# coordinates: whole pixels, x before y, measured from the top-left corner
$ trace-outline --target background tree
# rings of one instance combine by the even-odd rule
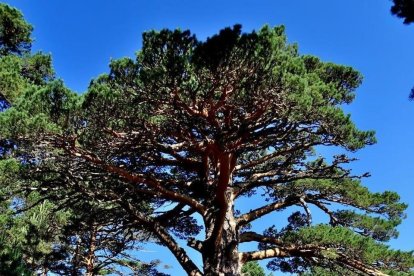
[[[145,235],[143,231],[133,231],[125,225],[129,222],[123,217],[124,213],[120,213],[109,205],[97,207],[93,202],[83,202],[82,205],[76,205],[71,207],[71,216],[68,223],[60,226],[62,233],[60,242],[55,244],[55,248],[51,255],[51,262],[48,266],[50,271],[62,275],[104,275],[108,274],[131,275],[165,275],[157,272],[156,267],[160,262],[156,260],[149,263],[145,263],[139,260],[134,256],[140,249],[142,243],[147,241],[152,238]],[[89,213],[83,212],[90,209]]]
[[[404,20],[404,24],[410,24],[414,22],[414,1],[412,0],[393,0],[393,5],[391,8],[391,13]]]
[[[40,86],[46,83],[50,79],[52,79],[54,74],[51,64],[51,56],[40,53],[30,54],[32,26],[23,19],[22,14],[17,10],[5,4],[0,4],[0,111],[6,110],[24,89],[33,86]],[[26,240],[28,231],[28,224],[24,224],[23,221],[28,222],[33,215],[33,213],[18,217],[14,217],[13,203],[16,203],[17,198],[7,198],[11,190],[11,183],[18,186],[16,175],[19,165],[10,158],[11,152],[15,145],[13,142],[7,139],[0,139],[0,186],[1,211],[0,242],[2,249],[0,264],[2,271],[8,275],[15,273],[15,275],[29,274],[29,264],[23,261],[27,258],[23,249],[23,244]],[[30,250],[27,242],[25,249]],[[31,260],[35,258],[33,254]]]
[[[5,4],[0,4],[0,54],[3,55],[14,54],[21,55],[30,51],[32,41],[31,37],[31,33],[33,29],[32,26],[25,21],[21,12],[16,9]]]
[[[1,137],[0,144],[0,275],[33,275],[37,273],[45,275],[49,272],[60,273],[67,275],[100,275],[106,273],[117,273],[121,271],[140,274],[153,275],[158,273],[155,268],[159,262],[143,263],[126,252],[138,250],[138,243],[150,237],[124,227],[124,218],[107,204],[97,207],[91,202],[82,201],[79,205],[75,198],[69,198],[70,194],[66,192],[62,198],[54,191],[38,189],[35,178],[28,179],[24,174],[27,163],[36,162],[37,155],[31,159],[19,148],[15,140]],[[51,86],[54,91],[68,92],[60,81],[53,82],[54,74],[51,63],[51,56],[40,53],[30,53],[32,26],[25,21],[21,12],[5,4],[0,4],[0,112],[4,111],[19,102],[18,98],[28,91],[44,90]],[[37,100],[57,105],[54,99],[41,98]],[[48,175],[41,180],[50,182],[54,179]],[[33,122],[33,127],[41,118],[37,117]],[[102,208],[105,208],[106,217],[101,215]],[[66,204],[64,199],[70,199],[70,204]],[[21,118],[16,117],[16,124]],[[55,204],[59,198],[59,206]],[[3,131],[4,126],[0,125]]]
[[[100,77],[92,82],[87,93],[79,98],[58,83],[51,83],[44,88],[27,90],[11,107],[0,115],[1,136],[15,142],[24,167],[26,190],[34,189],[57,204],[92,201],[102,206],[108,204],[123,214],[131,231],[146,230],[154,241],[168,248],[189,275],[240,275],[243,263],[270,258],[268,268],[293,273],[339,273],[377,275],[389,273],[409,273],[414,266],[412,253],[392,250],[382,243],[397,236],[396,227],[404,216],[405,204],[400,203],[398,195],[392,192],[372,193],[360,183],[361,176],[353,176],[347,166],[354,159],[345,155],[376,142],[372,131],[359,131],[342,109],[342,105],[351,103],[361,80],[361,75],[350,67],[321,62],[317,57],[300,55],[296,46],[287,44],[283,27],[265,27],[257,32],[242,34],[240,26],[225,29],[203,42],[187,31],[153,31],[143,34],[144,44],[135,61],[127,58],[111,62],[109,74]],[[290,213],[287,221],[275,220],[262,232],[249,229],[249,224],[275,212]],[[199,269],[181,245],[183,239],[203,256],[203,268]],[[255,205],[249,210],[238,210],[240,198],[254,196]],[[320,156],[317,151],[323,147],[343,148],[334,156]],[[256,241],[258,250],[250,252],[239,252],[239,244]],[[326,215],[326,221],[312,221],[312,212],[317,209]]]
[[[245,276],[266,276],[264,269],[261,267],[257,261],[252,261],[244,264],[242,268],[242,275]]]

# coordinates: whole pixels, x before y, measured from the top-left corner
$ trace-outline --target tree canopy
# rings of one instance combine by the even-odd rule
[[[259,265],[257,261],[252,261],[244,264],[244,265],[242,268],[242,275],[245,276],[266,276],[264,269]]]
[[[4,4],[0,4],[0,55],[15,54],[22,54],[30,51],[32,41],[31,37],[31,33],[33,29],[32,26],[25,21],[21,12],[14,8]]]
[[[34,242],[39,262],[34,268],[65,273],[96,275],[115,272],[119,266],[129,267],[132,272],[156,274],[155,263],[145,264],[127,255],[128,250],[136,250],[140,242],[154,242],[166,247],[189,275],[241,275],[243,264],[268,258],[268,269],[317,275],[409,275],[414,267],[413,253],[390,249],[384,242],[399,236],[396,228],[404,218],[406,206],[393,191],[372,193],[360,182],[365,175],[353,175],[349,167],[353,160],[352,153],[376,142],[373,131],[359,130],[342,107],[352,102],[363,77],[354,68],[321,61],[317,57],[299,54],[297,45],[288,44],[283,26],[264,28],[245,34],[238,24],[202,41],[189,31],[175,30],[150,31],[143,34],[143,45],[135,59],[125,58],[111,61],[109,72],[93,80],[84,95],[72,93],[61,81],[26,73],[20,62],[27,57],[19,52],[5,55],[15,67],[13,88],[1,90],[9,106],[0,115],[0,140],[6,145],[0,165],[0,182],[6,211],[28,214],[21,219],[32,221],[29,225],[37,231],[39,240]],[[188,252],[187,245],[202,255],[203,263],[198,265]],[[257,243],[257,251],[241,251],[239,245],[251,242]],[[256,229],[250,225],[259,220],[268,222],[267,229]],[[273,213],[288,214],[288,219],[265,220]],[[311,216],[316,210],[326,215],[325,220],[317,221]],[[11,215],[12,225],[6,231],[12,232],[20,217]],[[241,199],[251,197],[252,206],[240,206]],[[337,153],[331,156],[320,149],[332,147]],[[50,214],[41,219],[35,208],[44,208],[42,214]],[[37,74],[45,67],[32,65]],[[30,247],[24,242],[21,253]],[[30,84],[20,86],[20,78]]]
[[[396,16],[403,19],[404,24],[410,24],[414,22],[414,1],[412,0],[393,0],[393,5],[391,9],[391,13]]]
[[[36,180],[22,177],[21,173],[26,166],[20,146],[15,140],[2,136],[0,142],[0,275],[33,275],[37,272],[46,275],[47,271],[67,275],[80,275],[87,272],[91,275],[117,273],[124,267],[136,273],[157,274],[155,267],[158,262],[144,263],[127,253],[128,250],[140,250],[139,242],[148,238],[142,234],[139,238],[132,230],[124,233],[124,217],[115,211],[109,211],[110,204],[100,205],[85,201],[79,204],[73,203],[63,206],[61,201],[57,202],[38,193],[35,186]],[[0,4],[0,112],[4,112],[12,106],[19,103],[27,91],[50,91],[50,89],[64,93],[68,92],[61,81],[54,79],[51,56],[40,52],[31,53],[31,37],[32,27],[23,18],[22,14],[16,9],[4,4]],[[54,99],[38,98],[39,102],[46,101],[48,105],[59,105]],[[17,125],[24,118],[15,117]],[[33,126],[37,125],[39,118],[33,120]],[[0,124],[0,129],[5,130],[4,125]],[[24,191],[26,186],[31,192]],[[99,259],[95,254],[100,251]]]

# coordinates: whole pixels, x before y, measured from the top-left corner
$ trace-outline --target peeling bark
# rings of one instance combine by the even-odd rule
[[[233,208],[234,195],[231,188],[228,188],[225,194],[227,201],[227,208],[225,211],[224,221],[220,231],[220,239],[217,239],[212,230],[217,224],[217,210],[213,210],[205,217],[206,231],[206,239],[203,245],[202,250],[204,269],[204,275],[217,275],[224,276],[241,275],[241,263],[238,252],[239,237],[238,230]]]

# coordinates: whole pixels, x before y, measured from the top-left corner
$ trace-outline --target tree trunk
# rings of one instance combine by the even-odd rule
[[[46,262],[43,266],[41,275],[43,276],[47,276],[48,274],[48,268]]]
[[[72,260],[72,267],[71,276],[78,276],[78,272],[80,264],[80,253],[81,239],[77,234],[76,236],[76,242],[75,249]]]
[[[85,263],[86,263],[86,274],[87,276],[91,276],[95,275],[95,259],[96,241],[97,227],[93,225],[92,226],[91,228],[90,239],[89,243],[90,241],[88,252]]]
[[[206,239],[203,245],[202,251],[204,271],[204,275],[209,276],[219,275],[222,276],[230,276],[241,275],[241,263],[238,254],[238,243],[239,239],[233,207],[233,193],[230,187],[225,191],[226,205],[225,214],[220,214],[220,208],[212,209],[205,218],[206,232]],[[221,225],[220,229],[216,229],[218,225]]]

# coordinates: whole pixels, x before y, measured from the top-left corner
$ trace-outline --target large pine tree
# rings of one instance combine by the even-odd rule
[[[41,194],[35,178],[32,179],[24,175],[27,167],[35,158],[42,159],[39,155],[28,156],[19,139],[12,139],[7,135],[0,136],[0,275],[45,275],[49,272],[58,273],[62,275],[93,275],[123,272],[155,274],[157,262],[142,263],[127,251],[137,250],[141,241],[149,237],[125,227],[125,216],[109,203],[101,204],[85,201],[77,202],[72,199],[68,205],[63,198],[51,193]],[[23,104],[26,91],[53,91],[54,94],[70,92],[62,86],[62,81],[54,81],[54,74],[51,62],[51,56],[39,52],[31,53],[31,38],[32,26],[25,21],[21,12],[5,4],[0,4],[0,112],[13,112],[10,107]],[[16,126],[27,118],[16,116]],[[8,131],[5,124],[0,123],[1,132]],[[45,100],[50,104],[58,104],[56,99]],[[32,126],[36,126],[40,118],[36,117]],[[43,184],[47,183],[48,179],[42,178]],[[71,94],[74,100],[76,94]],[[66,193],[66,198],[71,195]]]
[[[47,81],[53,78],[54,74],[51,64],[51,57],[40,52],[32,54],[30,51],[32,39],[31,38],[32,26],[25,21],[20,11],[5,4],[0,4],[0,113],[9,107],[28,87],[38,87],[45,85]],[[35,256],[44,249],[43,244],[35,244],[28,240],[29,234],[29,224],[33,219],[35,213],[39,214],[39,208],[32,209],[28,214],[16,216],[14,206],[19,202],[27,201],[20,198],[11,196],[11,191],[17,188],[19,165],[11,156],[16,144],[8,138],[0,139],[0,275],[31,275],[29,268],[37,261]],[[30,264],[26,261],[28,251],[32,254]],[[47,239],[44,235],[43,243]]]
[[[20,162],[22,186],[64,207],[73,204],[80,208],[83,202],[92,202],[98,206],[102,215],[117,213],[131,233],[145,232],[149,239],[166,247],[189,275],[240,275],[243,263],[269,258],[269,268],[296,273],[361,275],[409,274],[414,265],[412,253],[392,250],[382,243],[397,236],[396,227],[404,216],[405,204],[400,203],[398,195],[392,192],[373,193],[359,183],[361,176],[352,175],[348,164],[354,159],[342,153],[332,156],[320,156],[319,151],[326,146],[351,153],[375,142],[373,131],[359,131],[341,107],[352,102],[355,90],[361,82],[361,75],[352,68],[324,62],[315,57],[298,54],[297,46],[287,44],[283,27],[264,27],[259,32],[242,33],[239,25],[224,30],[205,41],[200,41],[188,31],[168,30],[146,32],[143,37],[143,47],[135,60],[125,59],[111,61],[110,73],[93,80],[86,94],[78,96],[65,89],[60,82],[52,82],[43,88],[26,90],[8,110],[0,114],[0,137],[14,142]],[[269,227],[262,232],[248,226],[270,214],[278,212],[289,215],[287,221],[280,219],[268,221]],[[182,240],[202,255],[203,262],[201,270],[184,248]],[[259,249],[249,252],[240,252],[240,244],[256,241]],[[241,211],[240,199],[252,197],[250,211]],[[317,209],[326,215],[326,222],[312,220],[312,212]]]

